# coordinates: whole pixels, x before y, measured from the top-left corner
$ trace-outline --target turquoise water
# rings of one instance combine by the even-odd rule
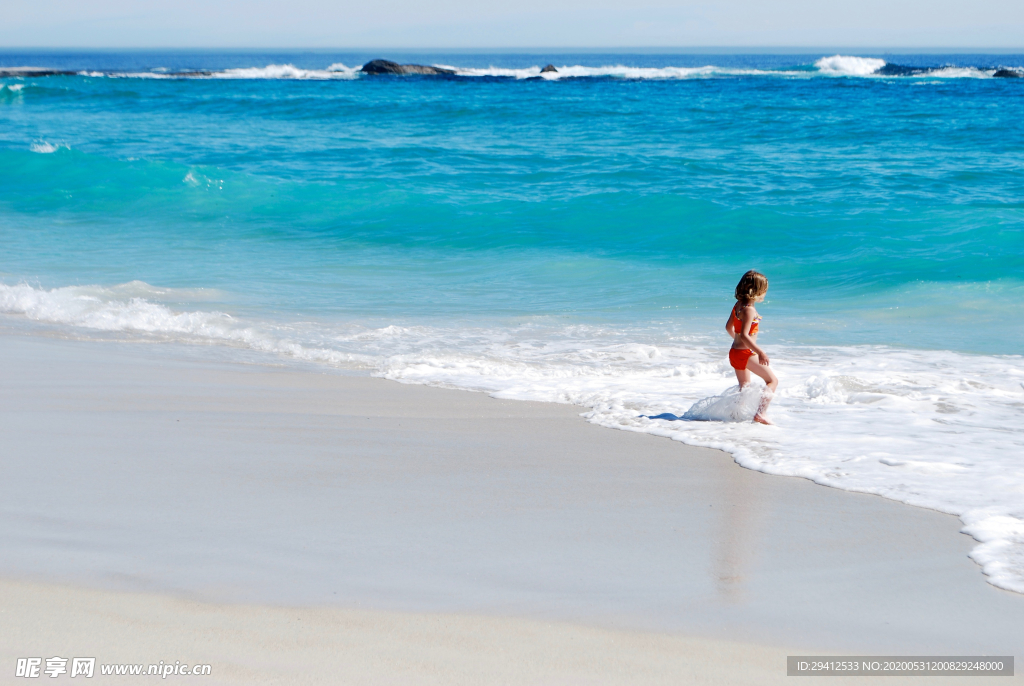
[[[976,558],[1001,586],[1024,590],[1024,514],[1018,502],[1024,476],[1022,320],[1014,314],[1024,291],[1024,79],[992,78],[996,67],[1022,68],[1024,56],[550,55],[384,55],[459,68],[453,77],[367,77],[354,71],[370,54],[25,53],[0,55],[0,69],[30,64],[75,74],[0,78],[0,307],[11,321],[43,322],[84,338],[114,331],[120,336],[192,342],[332,367],[364,369],[387,377],[581,405],[593,421],[730,449],[744,465],[958,513],[981,543],[993,540],[1007,548],[979,548]],[[725,421],[682,423],[641,417],[682,411],[734,384],[722,331],[738,276],[754,267],[772,281],[761,336],[782,379],[774,430]],[[560,68],[556,78],[536,78],[547,61]],[[985,456],[965,467],[965,451]]]
[[[163,286],[217,288],[231,296],[221,307],[234,312],[410,321],[552,314],[584,322],[661,322],[698,331],[720,320],[738,273],[758,267],[772,278],[771,314],[778,335],[793,342],[877,343],[986,352],[1015,352],[1024,327],[1003,309],[1021,295],[1024,214],[1024,88],[1016,80],[973,78],[813,78],[761,74],[679,79],[584,78],[549,82],[505,78],[209,79],[154,79],[63,76],[3,80],[23,89],[0,91],[0,224],[5,278],[53,286],[138,280]],[[202,55],[151,55],[82,57],[78,67],[209,67]],[[660,55],[632,60],[696,64],[759,59]],[[769,69],[812,69],[813,57],[762,57]],[[3,57],[3,63],[67,66],[51,56]],[[306,56],[322,69],[332,63],[359,64],[353,56]],[[978,65],[1024,62],[1024,58],[1002,56],[969,60]],[[588,56],[590,63],[630,63],[631,56]],[[530,67],[538,58],[508,55],[503,62]],[[941,65],[956,58],[926,55],[915,60]],[[32,152],[32,145],[57,146],[52,154]],[[465,55],[428,62],[474,62]]]

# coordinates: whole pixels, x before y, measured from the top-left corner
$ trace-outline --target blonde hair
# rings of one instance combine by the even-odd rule
[[[754,270],[751,270],[745,273],[737,285],[735,291],[735,297],[740,303],[747,304],[755,301],[766,293],[768,289],[768,279],[762,274]]]

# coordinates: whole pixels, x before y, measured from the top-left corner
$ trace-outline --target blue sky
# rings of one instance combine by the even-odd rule
[[[0,47],[318,47],[507,48],[514,47],[791,46],[888,48],[895,47],[939,47],[1024,48],[1024,0],[928,0],[723,0],[716,2],[693,0],[522,0],[498,3],[463,0],[359,0],[176,0],[172,3],[136,0],[5,0],[0,32]]]

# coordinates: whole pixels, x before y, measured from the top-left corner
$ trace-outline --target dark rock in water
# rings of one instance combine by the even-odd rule
[[[932,70],[932,68],[912,67],[888,63],[874,72],[875,75],[886,76],[914,76],[924,74]]]
[[[1020,78],[1024,77],[1024,73],[1015,70],[1009,69],[998,69],[993,75],[993,77],[998,78]]]
[[[0,67],[0,78],[11,77],[23,77],[66,76],[89,75],[95,74],[115,76],[121,76],[135,72],[95,71],[73,71],[31,67]],[[153,72],[163,76],[175,78],[184,78],[207,77],[212,76],[214,72],[206,70],[191,70],[193,71],[170,72]]]
[[[377,59],[369,62],[364,65],[361,70],[363,73],[377,75],[383,74],[400,75],[408,75],[412,74],[427,75],[436,75],[455,74],[455,71],[436,67],[411,64],[403,65],[387,60]]]
[[[553,64],[548,64],[542,68],[540,73],[558,73],[558,71]]]
[[[10,68],[0,68],[0,77],[35,77],[52,76],[69,75],[73,76],[78,74],[78,72],[43,68],[29,67],[12,67]]]
[[[386,60],[378,59],[364,64],[361,71],[368,74],[400,74],[404,73],[400,64]]]

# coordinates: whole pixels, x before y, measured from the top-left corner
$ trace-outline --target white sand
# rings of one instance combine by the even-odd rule
[[[5,626],[18,629],[0,634],[0,683],[13,672],[16,656],[97,657],[98,663],[166,663],[211,664],[210,676],[168,676],[169,683],[286,684],[749,684],[782,683],[785,673],[785,650],[673,635],[615,631],[558,622],[445,614],[418,614],[324,608],[292,608],[214,605],[144,594],[75,589],[59,586],[0,582],[0,608]],[[129,683],[131,677],[97,676],[85,683]],[[57,682],[78,683],[64,675]],[[53,683],[45,675],[39,682]]]
[[[796,649],[843,653],[1024,655],[1024,597],[987,586],[966,554],[971,546],[954,517],[741,469],[724,453],[588,425],[574,407],[495,400],[482,395],[315,372],[210,362],[199,348],[75,342],[9,334],[0,337],[0,452],[5,476],[0,482],[0,588],[2,657],[94,652],[101,661],[209,661],[219,679],[255,683],[450,683],[762,683],[785,675],[785,656]]]

